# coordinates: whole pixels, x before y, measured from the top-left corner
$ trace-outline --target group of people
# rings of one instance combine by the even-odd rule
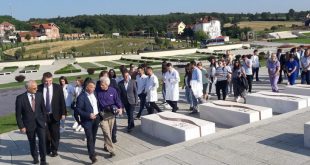
[[[37,85],[36,81],[32,80],[28,81],[25,86],[27,91],[16,98],[16,118],[18,126],[21,132],[27,134],[34,165],[39,163],[38,150],[36,146],[36,136],[38,136],[39,142],[40,160],[42,164],[46,164],[46,155],[53,157],[58,156],[58,150],[60,135],[64,130],[65,116],[69,113],[73,114],[75,122],[72,127],[77,131],[84,131],[87,142],[87,146],[89,157],[92,163],[97,162],[97,155],[95,151],[95,147],[97,132],[100,125],[104,139],[104,151],[108,152],[112,158],[115,154],[113,144],[117,142],[116,137],[117,124],[116,121],[116,116],[126,112],[128,120],[127,130],[129,134],[135,128],[134,119],[139,120],[145,107],[149,115],[155,112],[163,112],[156,103],[158,100],[157,93],[160,83],[157,77],[153,72],[153,67],[141,66],[136,70],[132,65],[129,70],[124,66],[120,66],[121,76],[117,77],[114,68],[107,71],[102,71],[99,75],[99,80],[95,83],[90,77],[84,80],[80,77],[76,77],[75,86],[69,84],[67,78],[62,75],[59,79],[59,84],[53,83],[53,75],[49,72],[43,73],[42,85]],[[173,67],[171,63],[167,63],[167,72],[164,77],[165,89],[167,90],[166,101],[172,108],[173,113],[178,110],[177,102],[179,98],[179,83],[180,79],[179,74]],[[140,108],[136,117],[134,117],[134,112],[139,102],[140,99]]]
[[[67,78],[63,76],[59,78],[59,84],[53,83],[53,75],[49,72],[44,73],[42,79],[42,84],[37,85],[36,81],[32,80],[28,81],[25,86],[27,91],[16,98],[16,118],[19,129],[22,133],[26,133],[29,141],[31,153],[35,164],[39,163],[39,159],[38,150],[36,146],[36,136],[38,136],[39,142],[40,160],[42,164],[46,164],[46,155],[53,157],[58,156],[58,150],[60,135],[61,132],[65,131],[65,118],[68,113],[73,114],[75,122],[72,127],[77,131],[85,132],[85,136],[89,157],[92,163],[97,162],[97,155],[95,149],[97,132],[99,127],[102,129],[104,140],[104,151],[108,152],[112,158],[115,154],[113,143],[117,142],[116,134],[117,130],[116,116],[126,112],[128,120],[127,128],[127,132],[131,133],[135,126],[135,121],[140,119],[144,109],[146,109],[148,114],[153,114],[155,110],[162,113],[162,109],[157,105],[158,97],[158,88],[162,85],[163,100],[174,112],[178,111],[179,92],[180,75],[178,70],[174,68],[172,63],[162,62],[162,82],[154,73],[152,67],[148,67],[144,64],[136,68],[132,64],[128,70],[123,64],[119,69],[122,76],[117,76],[115,70],[103,71],[99,74],[99,80],[95,83],[90,77],[84,80],[80,77],[77,77],[74,86],[68,83]],[[185,75],[183,81],[186,99],[190,107],[190,114],[198,113],[198,104],[205,102],[209,98],[212,91],[212,86],[215,85],[217,98],[225,100],[228,94],[232,94],[237,102],[242,97],[246,102],[246,91],[252,93],[252,82],[254,77],[259,82],[259,72],[260,64],[257,50],[254,50],[253,55],[234,56],[229,50],[222,59],[211,58],[208,69],[204,67],[202,62],[198,62],[192,61],[185,66]],[[289,85],[294,85],[297,77],[301,72],[301,83],[305,83],[310,84],[310,49],[305,50],[301,46],[299,50],[293,49],[285,54],[283,54],[280,48],[276,54],[271,54],[267,61],[267,66],[272,89],[273,92],[279,92],[277,84],[283,81],[282,73],[287,76]],[[139,103],[138,115],[134,116],[135,110]]]

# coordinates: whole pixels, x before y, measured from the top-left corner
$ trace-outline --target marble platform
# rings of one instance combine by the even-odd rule
[[[310,96],[310,85],[301,84],[297,84],[292,86],[289,85],[285,87],[283,93],[287,93],[292,94],[301,95]]]
[[[173,144],[182,142],[190,140],[211,134],[215,132],[215,123],[199,119],[181,114],[165,111],[167,112],[163,112],[155,114],[144,116],[141,119],[141,129],[143,133],[147,134],[152,136],[163,140]]]
[[[262,91],[260,92],[254,93],[247,95],[246,100],[247,98],[247,104],[257,105],[260,106],[264,106],[272,108],[273,112],[278,113],[286,113],[292,111],[297,110],[308,107],[310,104],[310,97],[299,95],[283,93],[279,93]]]
[[[214,101],[211,103],[206,103],[199,105],[200,117],[202,119],[203,119],[217,123],[220,123],[229,126],[238,126],[254,122],[268,118],[272,117],[272,109],[267,107],[258,106],[238,103],[229,101],[225,101],[217,100],[219,101]]]

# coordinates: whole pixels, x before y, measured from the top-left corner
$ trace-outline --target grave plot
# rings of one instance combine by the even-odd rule
[[[171,112],[165,111],[167,112],[163,112],[151,115],[143,116],[141,120],[141,128],[144,133],[163,140],[173,144],[182,142],[190,140],[204,136],[215,133],[215,123],[195,118]]]
[[[286,86],[284,90],[284,93],[286,93],[300,95],[310,96],[310,87],[309,85],[301,84],[295,84],[297,85],[290,86]]]
[[[258,105],[264,105],[264,106],[272,108],[273,112],[278,113],[286,113],[292,111],[297,110],[308,107],[310,103],[310,97],[308,97],[300,95],[289,94],[283,93],[279,93],[262,91],[261,92],[253,93],[248,95],[246,99],[247,99],[247,104]]]
[[[202,119],[225,125],[234,127],[237,126],[254,122],[268,118],[272,117],[272,109],[267,107],[258,106],[238,103],[229,101],[223,101],[219,100],[211,103],[207,103],[199,105],[200,117]]]

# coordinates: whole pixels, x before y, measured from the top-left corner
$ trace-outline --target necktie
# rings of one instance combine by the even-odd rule
[[[45,99],[46,103],[45,106],[46,104],[46,109],[49,114],[51,112],[50,101],[49,89],[50,88],[46,87],[46,101]]]
[[[33,112],[35,112],[35,101],[34,94],[31,94],[31,107]]]

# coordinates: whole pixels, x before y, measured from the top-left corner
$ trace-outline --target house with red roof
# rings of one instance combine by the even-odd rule
[[[3,35],[7,32],[5,31],[10,31],[15,32],[15,30],[16,30],[14,25],[8,22],[2,22],[0,25],[0,36],[5,36]]]
[[[42,36],[46,36],[46,39],[56,39],[60,38],[59,28],[56,24],[52,23],[47,23],[43,24],[37,24],[32,26],[33,30],[34,31],[38,32]]]
[[[175,35],[179,35],[183,33],[186,26],[182,21],[176,21],[178,22],[174,22],[167,25],[167,33],[170,33]]]

